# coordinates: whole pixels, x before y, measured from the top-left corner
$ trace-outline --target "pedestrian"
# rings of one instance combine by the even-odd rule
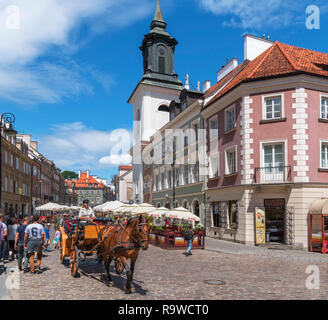
[[[193,229],[191,225],[190,224],[185,232],[185,237],[184,237],[186,241],[188,246],[187,251],[188,252],[185,252],[186,257],[187,256],[192,255],[191,251],[192,247],[192,244],[194,236]]]
[[[45,237],[46,239],[44,248],[44,252],[48,252],[49,248],[50,240],[50,230],[48,224],[47,224],[44,229],[45,233]]]
[[[42,225],[38,223],[38,217],[33,217],[33,223],[28,225],[25,231],[24,242],[24,248],[27,249],[28,256],[30,265],[30,271],[32,274],[36,272],[38,273],[42,273],[41,266],[42,253],[42,249],[45,239],[45,234],[44,229]],[[37,252],[37,258],[36,267],[34,271],[34,256]]]
[[[59,228],[58,228],[55,234],[55,249],[60,249],[60,243],[61,233]]]
[[[0,251],[0,262],[8,262],[10,261],[6,260],[7,248],[7,232],[8,234],[7,225],[3,222],[4,218],[4,217],[1,213],[0,216],[0,223],[2,227],[2,231]]]
[[[29,222],[29,218],[25,217],[22,224],[17,228],[15,240],[15,250],[17,251],[18,265],[20,271],[22,271],[22,264],[24,258],[24,273],[26,273],[29,271],[28,268],[28,258],[27,249],[24,248],[24,242],[25,232]]]
[[[9,260],[12,261],[16,258],[17,251],[15,249],[15,243],[16,233],[18,226],[17,221],[15,218],[11,218],[8,222],[8,234]]]

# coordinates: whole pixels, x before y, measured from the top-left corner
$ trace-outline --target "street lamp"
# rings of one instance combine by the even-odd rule
[[[3,113],[0,118],[0,185],[1,183],[0,192],[0,211],[1,213],[2,205],[2,133],[5,133],[11,140],[16,136],[17,132],[17,131],[13,129],[13,124],[15,121],[15,116],[11,113]]]

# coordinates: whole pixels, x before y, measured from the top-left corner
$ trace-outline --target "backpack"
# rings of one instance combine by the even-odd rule
[[[4,227],[2,223],[0,221],[0,240],[1,242],[4,238]]]
[[[185,234],[185,240],[192,240],[193,238],[193,236],[191,232],[190,231],[186,231]]]

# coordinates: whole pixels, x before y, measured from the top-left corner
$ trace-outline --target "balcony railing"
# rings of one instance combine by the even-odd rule
[[[277,167],[267,167],[255,168],[254,171],[254,176],[253,183],[255,184],[259,184],[290,183],[291,181],[291,166],[279,166]]]

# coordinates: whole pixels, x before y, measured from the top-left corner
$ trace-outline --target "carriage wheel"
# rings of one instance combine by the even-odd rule
[[[71,269],[71,274],[73,277],[77,277],[78,273],[79,263],[79,259],[78,250],[75,246],[74,248],[71,252],[71,265],[70,263]]]

